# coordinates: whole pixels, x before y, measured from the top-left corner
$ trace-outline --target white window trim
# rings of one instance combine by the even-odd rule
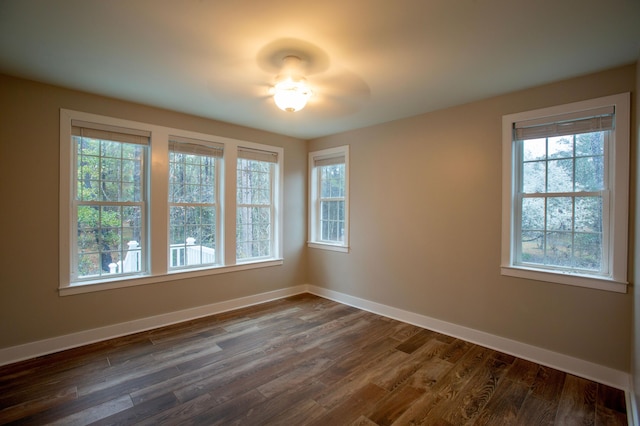
[[[172,128],[65,109],[60,109],[60,163],[59,180],[60,184],[59,227],[59,295],[67,295],[149,284],[257,268],[283,265],[283,228],[282,224],[284,176],[284,150],[278,147]],[[148,212],[167,212],[167,214],[149,214],[147,241],[149,257],[147,274],[130,275],[92,281],[71,282],[71,247],[73,239],[71,203],[73,194],[72,164],[74,152],[71,140],[71,120],[78,120],[152,132],[147,167],[147,186]],[[218,227],[218,245],[222,251],[220,259],[223,264],[185,270],[170,270],[168,251],[169,232],[168,221],[168,141],[170,136],[176,136],[224,144],[223,180],[220,186],[219,200],[222,205],[219,215],[224,227]],[[273,238],[274,249],[271,258],[252,261],[235,261],[236,157],[239,146],[278,153],[278,161],[274,178],[274,186],[277,190],[274,195],[275,223]]]
[[[349,252],[350,248],[349,243],[350,239],[349,212],[349,186],[349,146],[346,145],[312,152],[309,153],[308,166],[309,174],[308,178],[309,184],[309,199],[308,240],[307,245],[311,248],[321,249],[340,252]],[[317,236],[319,225],[318,178],[317,169],[314,164],[316,159],[338,157],[343,156],[345,160],[345,231],[343,243],[332,243],[318,240]]]
[[[600,98],[503,116],[502,123],[502,235],[501,270],[502,275],[617,292],[627,293],[627,277],[628,223],[630,119],[630,93],[624,93]],[[521,121],[548,118],[552,121],[554,116],[568,114],[600,108],[607,106],[614,106],[616,124],[614,132],[614,143],[610,144],[608,154],[611,195],[609,226],[610,245],[609,250],[609,272],[608,276],[583,275],[560,271],[546,270],[519,266],[514,264],[515,247],[513,248],[515,223],[514,212],[515,189],[514,164],[516,152],[513,136],[513,124]]]

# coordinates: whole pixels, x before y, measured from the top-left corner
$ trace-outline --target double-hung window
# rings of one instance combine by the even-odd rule
[[[219,175],[219,160],[223,155],[223,145],[183,137],[169,136],[169,268],[176,269],[219,264],[216,248],[216,231],[218,227],[219,209],[218,189]]]
[[[349,153],[348,145],[309,153],[309,183],[310,187],[309,216],[309,247],[323,248],[341,251],[347,251],[349,246],[349,213],[349,187],[348,183],[349,173],[348,163]]]
[[[65,295],[167,281],[282,264],[282,228],[283,148],[150,124],[63,109],[60,113],[60,294]]]
[[[71,214],[72,227],[78,231],[72,234],[71,280],[78,282],[99,279],[106,276],[110,277],[144,273],[146,269],[145,255],[146,251],[145,236],[146,222],[146,168],[150,133],[74,120],[71,131],[75,167]]]
[[[626,291],[629,125],[629,95],[618,95],[564,106],[505,116],[503,120],[504,143],[503,234],[503,274],[555,282],[619,291]]]
[[[236,258],[241,261],[271,257],[274,251],[274,221],[276,205],[274,201],[275,166],[277,163],[278,157],[276,153],[240,147],[237,154],[237,182],[236,235]]]

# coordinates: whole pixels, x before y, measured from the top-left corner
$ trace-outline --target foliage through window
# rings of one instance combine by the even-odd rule
[[[310,153],[309,158],[310,205],[309,242],[312,247],[336,249],[348,248],[348,147],[344,146]]]
[[[580,285],[588,278],[625,284],[626,280],[626,231],[628,176],[628,96],[619,95],[564,106],[505,116],[503,120],[505,166],[503,170],[505,179],[503,197],[503,274]],[[599,288],[608,286],[588,281],[587,286]],[[535,275],[535,271],[544,272],[548,275]]]
[[[80,123],[73,126],[72,137],[75,148],[76,170],[75,195],[73,201],[73,222],[77,230],[72,275],[76,280],[93,279],[106,275],[112,276],[143,272],[145,268],[143,252],[144,248],[143,242],[145,223],[145,195],[144,191],[145,161],[149,137],[92,128],[85,124]]]
[[[174,280],[176,275],[193,277],[282,264],[281,192],[283,187],[282,148],[63,109],[60,114],[60,294],[73,294],[102,289]]]
[[[595,132],[525,140],[517,142],[522,150],[521,175],[521,210],[520,263],[540,265],[578,271],[602,273],[606,271],[603,259],[603,207],[608,208],[603,199],[606,195],[604,183],[605,171],[605,141],[609,136],[609,130]]]
[[[271,256],[272,250],[272,240],[274,207],[273,198],[273,179],[274,167],[277,157],[271,154],[244,149],[240,149],[238,154],[237,167],[237,205],[236,228],[236,255],[238,260],[244,260]]]
[[[216,231],[219,205],[217,183],[218,158],[222,158],[223,146],[185,138],[169,137],[169,244],[170,268],[182,268],[216,264]]]
[[[340,164],[322,165],[318,167],[317,173],[319,174],[320,188],[320,194],[319,198],[320,208],[320,241],[324,242],[343,243],[345,234],[345,163]]]

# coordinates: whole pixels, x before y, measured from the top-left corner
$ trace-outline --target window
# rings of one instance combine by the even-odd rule
[[[282,264],[281,205],[283,152],[281,148],[69,110],[60,111],[60,295],[71,294],[172,280],[239,270]]]
[[[72,144],[74,148],[75,180],[71,211],[73,228],[78,230],[74,234],[71,279],[78,282],[109,276],[119,276],[146,271],[144,237],[146,208],[145,185],[145,172],[149,135],[145,132],[133,132],[128,129],[102,126],[72,120]]]
[[[270,257],[273,251],[273,221],[274,215],[273,186],[274,166],[277,162],[277,157],[274,153],[241,148],[238,150],[237,169],[237,200],[236,233],[236,255],[238,260],[256,259]]]
[[[349,228],[348,223],[349,199],[348,195],[349,189],[348,181],[349,175],[348,163],[349,151],[348,146],[344,146],[309,153],[309,164],[310,200],[309,247],[322,248],[347,252],[349,244]]]
[[[223,145],[174,136],[170,136],[169,143],[169,261],[171,269],[175,269],[217,264],[216,249],[216,231],[219,217],[218,182],[218,160],[223,155]]]
[[[503,241],[502,274],[541,280],[626,292],[629,125],[629,95],[625,94],[503,117]]]

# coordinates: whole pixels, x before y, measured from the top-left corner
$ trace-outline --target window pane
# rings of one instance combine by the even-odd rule
[[[567,232],[550,232],[546,234],[546,251],[545,264],[553,266],[566,267],[571,267],[573,262],[572,234]]]
[[[523,198],[522,203],[522,230],[544,230],[545,222],[545,198]]]
[[[568,159],[566,160],[554,160],[548,161],[548,183],[547,192],[573,192],[573,159]]]
[[[573,203],[571,197],[552,197],[547,199],[547,230],[554,230],[571,231],[573,228]]]
[[[525,193],[540,193],[545,192],[546,184],[546,161],[537,161],[535,162],[523,163],[523,187],[522,191]]]
[[[528,161],[546,159],[546,141],[545,137],[540,139],[532,139],[523,141],[523,160]]]
[[[576,197],[575,202],[575,232],[602,232],[602,223],[603,219],[602,214],[602,197]]]
[[[535,263],[542,264],[544,261],[544,233],[540,231],[523,231],[521,235],[521,251],[522,261],[528,263]]]
[[[582,269],[598,271],[602,268],[602,239],[601,234],[585,233],[579,233],[575,235],[574,246],[575,266]]]
[[[548,159],[563,158],[569,158],[573,157],[573,136],[560,136],[558,137],[554,137],[548,138]]]
[[[604,132],[594,132],[592,133],[588,133],[576,135],[576,156],[600,156],[604,155]]]
[[[598,156],[596,157],[582,157],[576,159],[576,191],[598,191],[604,189],[604,156]]]

